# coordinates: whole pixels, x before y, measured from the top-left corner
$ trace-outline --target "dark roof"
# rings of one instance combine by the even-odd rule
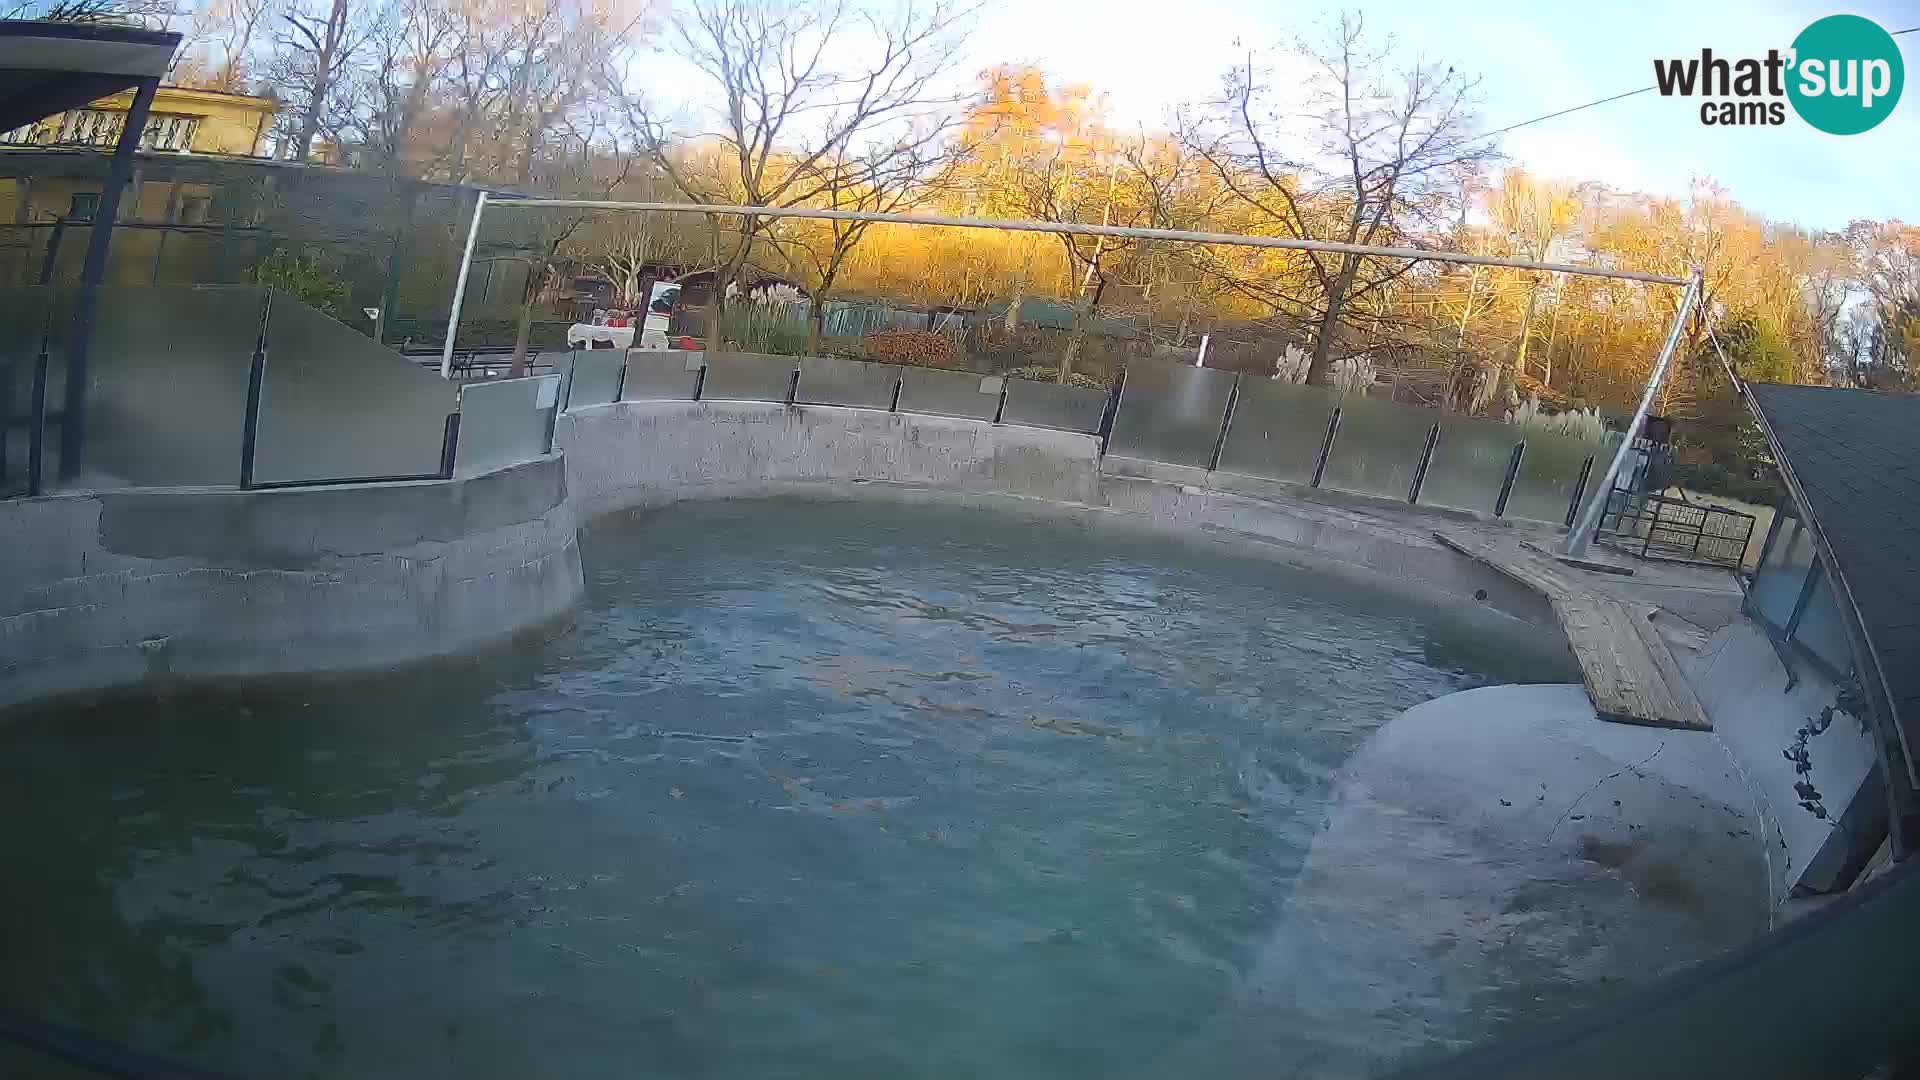
[[[1911,773],[1920,747],[1920,396],[1835,388],[1748,383],[1747,388],[1795,498],[1822,546],[1822,560],[1840,585],[1835,597],[1857,617],[1855,631],[1868,645],[1868,655],[1859,657],[1862,681],[1878,676]]]
[[[179,34],[112,26],[34,21],[0,21],[0,131],[8,131],[86,104],[163,74],[181,38]]]

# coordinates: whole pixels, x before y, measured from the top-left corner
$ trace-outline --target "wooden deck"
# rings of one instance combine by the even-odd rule
[[[1476,539],[1436,532],[1434,538],[1448,547],[1489,566],[1544,596],[1555,611],[1582,671],[1586,690],[1601,718],[1624,723],[1704,730],[1712,728],[1666,642],[1651,623],[1657,608],[1608,596],[1580,581],[1569,568],[1537,549],[1493,545]]]

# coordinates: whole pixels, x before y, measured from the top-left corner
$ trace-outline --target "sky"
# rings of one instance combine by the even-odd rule
[[[1903,99],[1888,119],[1869,132],[1845,137],[1822,134],[1791,114],[1783,127],[1717,128],[1700,124],[1697,99],[1663,98],[1654,92],[1536,124],[1499,138],[1510,163],[1538,173],[1664,195],[1685,195],[1694,176],[1712,176],[1737,201],[1775,221],[1834,230],[1857,218],[1920,218],[1920,32],[1899,37],[1908,79]],[[1804,26],[1825,15],[1846,12],[1872,18],[1890,32],[1920,25],[1920,0],[1880,0],[1841,7],[1776,0],[1644,3],[1631,0],[1496,2],[1481,0],[1348,0],[1373,32],[1392,34],[1397,50],[1479,75],[1482,119],[1489,130],[1653,83],[1653,59],[1698,55],[1703,45],[1729,57],[1763,56],[1769,47],[1786,49]],[[1213,94],[1221,72],[1246,48],[1282,45],[1340,10],[1341,5],[1283,0],[1182,0],[1174,4],[1136,0],[1004,0],[981,17],[969,43],[969,58],[978,69],[1000,62],[1033,62],[1063,82],[1085,82],[1107,93],[1115,127],[1162,129],[1173,106]]]

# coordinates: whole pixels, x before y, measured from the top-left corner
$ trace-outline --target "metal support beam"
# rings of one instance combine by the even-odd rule
[[[139,82],[117,143],[94,217],[76,305],[65,380],[65,405],[62,425],[59,473],[63,479],[72,479],[81,470],[85,439],[88,364],[98,288],[104,273],[123,191],[132,173],[134,157],[148,118],[159,80],[153,77]]]
[[[1703,287],[1702,272],[1696,268],[1682,296],[1665,344],[1650,375],[1642,396],[1620,446],[1567,539],[1564,548],[1565,554],[1577,558],[1585,556],[1617,478],[1626,458],[1643,429],[1652,404],[1676,353],[1687,318]]]
[[[1687,285],[1687,279],[1634,271],[1523,260],[1417,248],[1397,248],[1277,237],[1016,219],[999,219],[784,207],[531,198],[496,201],[495,207],[521,209],[540,207],[741,216],[757,218],[791,218],[1036,232],[1079,236],[1165,240],[1192,243],[1315,251],[1559,272],[1672,285]]]
[[[444,339],[440,372],[443,378],[451,378],[451,364],[457,326],[463,308],[467,279],[471,266],[481,220],[488,202],[489,193],[483,190],[478,193],[457,277]]]

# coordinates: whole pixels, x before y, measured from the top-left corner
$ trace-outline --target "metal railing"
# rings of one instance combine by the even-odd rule
[[[1600,542],[1646,559],[1703,564],[1738,570],[1742,566],[1758,518],[1744,512],[1660,495],[1616,489],[1611,494],[1600,524]]]

